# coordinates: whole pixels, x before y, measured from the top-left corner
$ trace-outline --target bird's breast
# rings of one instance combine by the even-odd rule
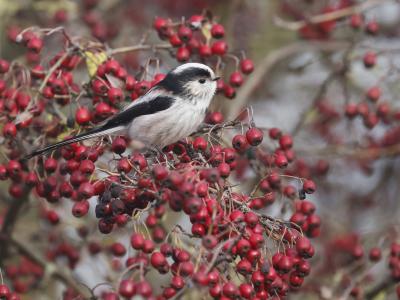
[[[207,106],[198,101],[199,102],[188,101],[183,99],[178,101],[167,110],[150,115],[146,115],[138,117],[133,121],[129,128],[129,135],[131,139],[139,140],[149,146],[154,146],[163,147],[178,141],[190,135],[197,129],[204,119]]]

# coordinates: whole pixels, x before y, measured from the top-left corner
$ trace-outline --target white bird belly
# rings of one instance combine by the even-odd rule
[[[164,111],[149,115],[145,115],[135,118],[128,129],[129,138],[138,140],[149,146],[154,146],[163,147],[178,141],[188,136],[194,132],[204,120],[205,108],[189,103],[185,103],[179,106],[175,105]]]

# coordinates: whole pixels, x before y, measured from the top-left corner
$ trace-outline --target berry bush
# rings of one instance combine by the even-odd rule
[[[400,153],[400,107],[397,102],[400,4],[396,1],[354,0],[317,1],[309,0],[271,2],[158,0],[148,4],[123,0],[41,1],[0,3],[5,7],[0,62],[0,299],[10,300],[25,299],[160,299],[393,299],[400,296],[400,255],[397,157]],[[202,126],[189,137],[165,148],[159,153],[123,136],[108,136],[73,144],[28,160],[23,158],[32,151],[93,128],[145,93],[162,79],[171,68],[186,62],[199,62],[209,65],[220,77],[216,95]]]

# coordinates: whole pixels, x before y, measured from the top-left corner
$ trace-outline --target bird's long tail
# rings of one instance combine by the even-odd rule
[[[107,135],[118,131],[122,129],[122,127],[116,127],[110,128],[98,127],[81,134],[75,136],[60,142],[53,144],[41,149],[36,150],[24,157],[23,160],[26,160],[36,156],[39,155],[43,154],[49,151],[54,150],[67,145],[77,142],[96,137]]]

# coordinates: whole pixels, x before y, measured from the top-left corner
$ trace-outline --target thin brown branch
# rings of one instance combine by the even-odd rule
[[[274,16],[274,23],[276,26],[290,30],[296,31],[308,24],[318,24],[324,22],[335,20],[352,15],[358,13],[362,12],[368,9],[383,3],[387,0],[368,0],[356,5],[351,6],[341,9],[330,12],[317,15],[309,17],[307,20],[293,21],[294,22],[284,20],[277,16]]]
[[[148,50],[152,50],[152,49],[156,50],[165,49],[169,49],[173,47],[169,44],[165,43],[161,43],[161,44],[150,45],[146,44],[140,44],[132,46],[121,47],[119,48],[111,49],[108,51],[108,55],[112,55],[124,53],[129,52],[139,51]]]
[[[17,222],[18,216],[23,206],[28,202],[29,198],[28,194],[25,192],[24,196],[19,199],[13,199],[12,203],[9,206],[4,219],[0,234],[4,236],[11,236],[16,222]],[[7,256],[8,244],[6,243],[0,243],[0,267]]]
[[[365,294],[365,299],[370,300],[376,299],[376,296],[382,292],[389,289],[397,283],[390,277],[388,276],[384,278],[384,280]]]

